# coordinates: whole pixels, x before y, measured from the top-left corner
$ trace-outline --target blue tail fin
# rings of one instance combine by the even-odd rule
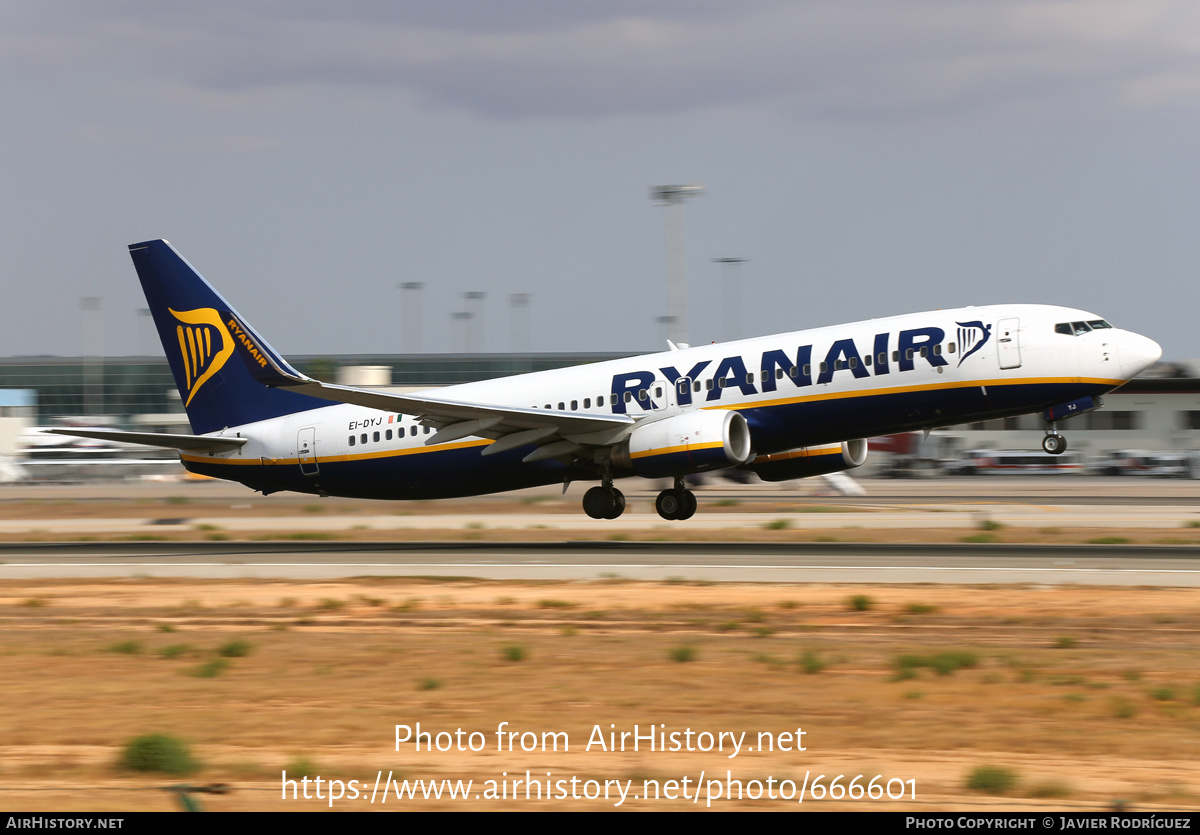
[[[277,354],[167,241],[157,240],[129,245],[129,250],[194,433],[200,434],[329,405],[326,401],[282,389],[268,387],[267,382],[282,377],[303,378]]]

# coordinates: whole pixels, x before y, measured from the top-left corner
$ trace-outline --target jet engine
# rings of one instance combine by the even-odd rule
[[[745,463],[751,455],[750,431],[745,416],[734,410],[697,410],[650,423],[644,423],[635,428],[631,435],[614,449],[611,459],[616,466],[650,478],[667,477],[736,466]]]
[[[753,472],[765,481],[775,482],[821,475],[848,470],[862,465],[866,459],[868,448],[868,440],[858,439],[837,444],[813,447],[803,447],[772,454],[758,456],[740,468]]]

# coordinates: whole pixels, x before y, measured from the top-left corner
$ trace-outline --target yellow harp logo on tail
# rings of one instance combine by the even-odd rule
[[[168,308],[170,313],[183,324],[177,325],[176,331],[184,369],[184,377],[188,393],[185,407],[190,404],[191,400],[204,383],[222,367],[234,351],[234,342],[216,309],[207,308],[178,312]]]

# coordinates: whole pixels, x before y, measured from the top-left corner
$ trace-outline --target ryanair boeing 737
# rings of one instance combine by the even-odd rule
[[[1160,345],[1083,310],[1043,305],[1001,305],[934,311],[696,347],[674,346],[667,352],[447,387],[426,393],[400,395],[323,383],[295,371],[164,239],[130,245],[129,249],[194,433],[190,436],[99,430],[60,430],[65,434],[175,448],[190,472],[236,481],[265,494],[285,490],[324,495],[400,500],[468,496],[571,481],[600,482],[583,496],[583,510],[593,518],[617,518],[626,506],[615,480],[631,476],[675,480],[655,501],[663,519],[687,520],[697,509],[685,475],[736,467],[775,482],[841,471],[864,464],[869,437],[1032,413],[1043,413],[1046,429],[1043,448],[1054,455],[1067,449],[1057,422],[1102,406],[1101,396],[1125,383],[1161,358]]]

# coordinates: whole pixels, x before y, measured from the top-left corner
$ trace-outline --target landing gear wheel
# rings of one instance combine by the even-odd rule
[[[681,490],[669,489],[660,492],[655,502],[655,509],[661,517],[667,520],[677,520],[678,515],[685,505]]]
[[[656,510],[662,518],[675,521],[689,519],[697,510],[697,500],[692,492],[685,489],[669,489],[661,492],[657,498],[655,504]]]
[[[1067,441],[1064,436],[1057,434],[1047,434],[1042,441],[1042,445],[1045,452],[1052,455],[1058,455],[1063,453],[1067,448]]]
[[[615,508],[616,504],[612,488],[606,488],[602,486],[596,486],[588,490],[584,495],[582,504],[585,514],[594,519],[607,519]]]
[[[615,488],[608,488],[613,495],[613,510],[604,518],[611,519],[615,519],[622,515],[626,507],[626,501],[625,497],[621,491]]]

